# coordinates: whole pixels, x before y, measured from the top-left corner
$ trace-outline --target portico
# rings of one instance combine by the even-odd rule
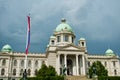
[[[62,73],[61,72],[60,70],[62,69],[60,69],[62,66],[66,66],[64,67],[68,70],[66,70],[66,75],[85,75],[86,74],[85,71],[85,58],[83,54],[69,54],[59,53],[57,57],[58,58],[57,61],[58,59],[57,63],[60,63],[56,66],[59,68],[58,70],[58,74]]]

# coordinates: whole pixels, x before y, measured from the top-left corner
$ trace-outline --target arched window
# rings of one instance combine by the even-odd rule
[[[117,71],[115,70],[114,69],[114,74],[117,75]]]
[[[84,46],[84,42],[80,42],[82,43],[82,48]]]
[[[32,75],[31,74],[31,70],[29,68],[28,70],[28,76]]]
[[[2,66],[5,66],[6,64],[6,60],[4,58],[2,61]]]
[[[15,77],[16,73],[16,69],[13,69],[13,74]]]
[[[35,63],[35,67],[38,67],[38,61],[36,59]]]
[[[5,75],[5,71],[4,67],[1,71],[1,74],[2,76]]]
[[[21,69],[20,72],[20,76],[24,75],[23,74],[23,69]]]
[[[52,39],[51,44],[54,45],[54,40],[53,41]]]
[[[45,64],[45,61],[42,61],[42,65]]]
[[[14,64],[13,62],[14,66],[17,66],[17,60],[14,60]]]
[[[31,67],[31,61],[29,59],[28,63],[28,67]]]
[[[35,69],[35,75],[37,76],[38,71],[39,70]]]
[[[24,60],[21,60],[21,67],[24,67]]]

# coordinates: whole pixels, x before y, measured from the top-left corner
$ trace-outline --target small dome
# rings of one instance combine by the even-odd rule
[[[105,53],[107,57],[108,56],[115,56],[114,51],[110,49],[107,49]]]
[[[51,36],[50,38],[57,38],[55,36]]]
[[[8,45],[4,45],[1,51],[4,52],[12,52],[12,47],[11,46],[7,44]]]
[[[78,40],[84,40],[86,39],[82,37]]]
[[[60,24],[56,27],[55,32],[59,32],[65,30],[69,32],[73,32],[72,28],[67,24],[65,19],[62,19]]]

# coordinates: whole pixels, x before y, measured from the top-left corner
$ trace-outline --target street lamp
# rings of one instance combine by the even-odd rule
[[[27,73],[26,68],[23,74],[23,80],[27,80]]]

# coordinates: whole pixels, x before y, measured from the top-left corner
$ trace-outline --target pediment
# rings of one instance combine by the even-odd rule
[[[62,49],[69,50],[79,50],[81,49],[71,46],[69,47],[64,48]]]
[[[68,45],[66,46],[57,48],[60,50],[70,50],[68,51],[75,50],[82,50],[80,48],[74,45]]]

